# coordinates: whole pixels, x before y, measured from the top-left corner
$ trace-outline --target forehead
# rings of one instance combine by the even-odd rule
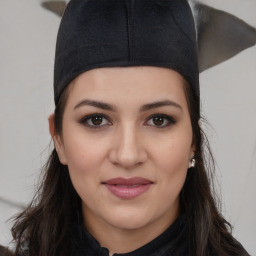
[[[186,82],[180,74],[168,68],[142,66],[140,67],[124,67],[102,68],[94,69],[83,73],[77,77],[71,82],[69,91],[68,102],[72,104],[85,98],[94,98],[98,100],[110,101],[114,101],[121,104],[127,103],[135,104],[147,101],[161,100],[165,98],[177,101],[181,104],[186,104],[186,99],[184,89]]]

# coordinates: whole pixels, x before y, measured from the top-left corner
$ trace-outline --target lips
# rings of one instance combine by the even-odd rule
[[[101,184],[105,185],[108,190],[114,195],[122,199],[132,199],[137,197],[144,193],[150,188],[153,183],[152,181],[139,177],[135,177],[127,179],[118,177],[118,178],[111,179],[104,182]]]

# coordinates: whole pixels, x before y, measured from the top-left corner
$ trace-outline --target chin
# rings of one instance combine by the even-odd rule
[[[111,225],[116,228],[126,230],[134,230],[142,228],[151,222],[153,218],[152,217],[154,216],[148,216],[148,213],[135,211],[130,211],[127,210],[123,211],[119,211],[115,213],[112,211],[108,219],[106,215],[106,217],[105,221],[106,221]]]
[[[142,228],[146,226],[147,226],[148,222],[144,220],[142,221],[138,221],[135,216],[135,218],[133,219],[129,218],[125,219],[123,219],[112,221],[112,226],[118,229],[123,230],[137,230]]]

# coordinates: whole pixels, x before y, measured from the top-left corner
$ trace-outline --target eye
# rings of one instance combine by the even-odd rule
[[[176,122],[173,118],[173,117],[167,115],[161,114],[156,114],[152,116],[147,120],[146,125],[158,127],[156,128],[163,128],[171,125],[176,123]]]
[[[88,127],[93,128],[100,128],[107,125],[111,125],[111,123],[107,117],[105,115],[101,114],[91,114],[81,119],[80,122],[81,123]]]

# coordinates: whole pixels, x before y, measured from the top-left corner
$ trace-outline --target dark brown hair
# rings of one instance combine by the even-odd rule
[[[181,206],[186,214],[189,225],[191,255],[200,256],[208,256],[217,255],[226,256],[231,255],[244,256],[248,254],[240,244],[232,237],[232,227],[229,222],[225,220],[220,211],[220,201],[214,189],[215,179],[215,169],[214,160],[207,137],[202,128],[202,124],[207,125],[206,119],[202,117],[200,109],[200,103],[199,99],[190,88],[189,84],[185,82],[184,89],[188,104],[193,132],[193,142],[196,148],[195,155],[196,164],[194,168],[189,168],[186,179],[180,195]]]
[[[29,256],[59,256],[68,255],[70,238],[68,230],[71,223],[78,220],[81,216],[81,200],[72,185],[67,168],[60,163],[56,150],[54,148],[43,170],[44,172],[40,186],[33,200],[24,211],[16,217],[16,221],[12,229],[13,238],[16,243],[16,254],[23,253],[28,253]],[[236,255],[242,256],[248,255],[241,245],[232,237],[230,224],[222,217],[217,206],[217,202],[212,185],[212,179],[214,168],[213,158],[205,135],[200,127],[199,123],[202,119],[200,115],[200,103],[198,97],[195,96],[189,85],[185,83],[185,92],[189,108],[193,132],[193,139],[196,150],[195,154],[196,164],[195,168],[189,168],[185,183],[180,194],[181,209],[186,214],[189,227],[189,239],[191,256],[211,256],[216,255],[227,256]],[[69,92],[69,87],[62,94],[55,110],[55,128],[57,133],[61,135],[62,131],[62,118]]]

